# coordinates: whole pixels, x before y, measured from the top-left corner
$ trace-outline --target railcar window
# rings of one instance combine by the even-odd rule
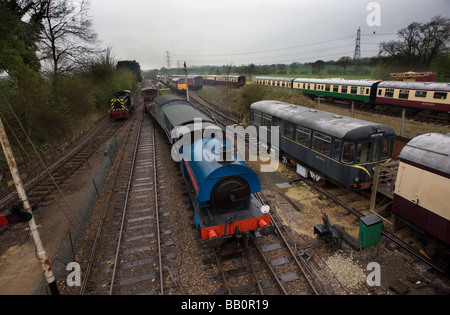
[[[262,121],[262,116],[260,112],[255,111],[254,114],[253,119],[254,117],[253,122],[257,125],[261,125]]]
[[[311,144],[311,130],[300,126],[296,126],[296,136],[297,142],[309,148]]]
[[[393,137],[389,137],[391,138],[383,138],[382,143],[382,145],[380,159],[384,159],[391,158],[392,156],[392,149]]]
[[[313,132],[313,138],[312,149],[328,156],[330,155],[331,147],[331,137],[328,136],[317,132]]]
[[[348,93],[348,86],[342,86],[341,89],[341,93]]]
[[[409,90],[400,90],[399,94],[399,98],[402,99],[408,99],[409,97]]]
[[[269,131],[272,123],[272,116],[271,116],[267,114],[263,114],[262,121],[262,125],[268,127]]]
[[[356,160],[357,163],[361,163],[368,162],[370,159],[370,143],[366,142],[362,143],[358,143],[357,145]]]
[[[446,99],[447,97],[447,93],[441,92],[435,92],[433,98],[436,99]]]
[[[290,139],[295,140],[294,137],[294,125],[291,124],[286,122],[285,125],[284,132],[284,136]]]
[[[385,92],[385,97],[393,98],[394,96],[394,89],[386,89]]]
[[[372,160],[374,162],[379,160],[380,152],[382,149],[382,144],[381,140],[376,140],[373,145]]]
[[[325,85],[325,91],[329,92],[331,90],[331,86],[329,85]]]
[[[416,97],[426,98],[427,96],[427,92],[425,91],[416,91],[415,94]]]
[[[274,116],[272,118],[272,122],[273,126],[280,126],[282,123],[282,119],[278,117]]]
[[[339,91],[339,86],[338,85],[334,85],[333,88],[333,92],[338,93]]]
[[[342,140],[336,139],[334,139],[333,147],[333,151],[332,158],[336,160],[339,160],[341,156],[342,152]]]
[[[354,159],[354,143],[350,143],[346,142],[348,143],[344,143],[343,147],[342,158],[342,162],[345,163],[349,164],[353,163]]]
[[[350,93],[353,94],[357,94],[357,87],[353,86],[351,86],[351,90]]]

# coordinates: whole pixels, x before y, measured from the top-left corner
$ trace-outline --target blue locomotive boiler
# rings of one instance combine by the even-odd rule
[[[197,141],[191,146],[189,154],[183,158],[181,165],[182,172],[186,182],[193,206],[196,212],[195,217],[196,225],[200,228],[202,239],[207,241],[208,245],[215,247],[223,243],[224,239],[231,236],[240,237],[250,231],[259,230],[261,234],[266,235],[273,233],[274,227],[270,225],[270,216],[266,208],[254,194],[261,190],[261,184],[255,172],[243,161],[234,154],[229,154],[231,147],[229,143],[225,143],[213,138],[204,138]]]

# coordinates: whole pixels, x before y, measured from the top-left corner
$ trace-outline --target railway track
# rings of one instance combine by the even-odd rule
[[[283,236],[284,232],[275,223],[277,234],[272,236],[263,237],[258,233],[253,234],[247,239],[237,242],[230,242],[219,248],[212,250],[214,258],[210,258],[210,266],[216,266],[219,271],[222,282],[222,288],[215,294],[244,295],[309,295],[326,294],[320,284],[320,280],[315,277],[296,250],[291,248],[288,240]]]
[[[310,180],[306,179],[301,180],[325,196],[338,205],[359,219],[366,215],[370,214],[369,209],[370,196],[359,194],[357,192],[345,191],[342,194],[350,197],[345,202],[339,193],[329,191],[317,185]],[[419,259],[437,271],[443,274],[446,272],[445,268],[438,262],[422,254],[419,249],[409,245],[403,240],[398,237],[388,229],[384,228],[381,233],[384,236],[402,248],[415,257]],[[360,202],[362,199],[363,204],[356,208],[352,206],[351,202]],[[384,221],[389,223],[388,225],[393,223],[380,216]],[[363,213],[364,209],[366,213]]]
[[[120,126],[121,122],[110,124],[100,124],[86,137],[75,147],[43,170],[37,172],[37,174],[25,182],[24,186],[27,190],[27,195],[31,204],[43,209],[58,195],[54,193],[55,189],[58,191],[60,186],[73,174],[81,167],[86,164],[89,159],[97,150],[101,145],[111,138]],[[0,201],[0,206],[4,209],[9,208],[11,204],[20,201],[15,190],[2,197]],[[109,120],[106,116],[105,120]]]
[[[307,180],[303,180],[322,195],[331,200],[329,207],[333,207],[337,205],[342,207],[357,218],[355,221],[360,218],[367,215],[372,214],[369,210],[370,196],[366,196],[332,186],[336,188],[322,188]],[[384,227],[382,234],[384,236],[395,244],[413,256],[439,272],[444,274],[445,270],[439,262],[431,260],[420,252],[420,248],[415,247],[409,244],[408,241],[403,240],[398,237],[388,229]],[[339,285],[333,285],[339,292],[343,289],[342,285],[338,284]],[[325,287],[325,291],[321,291],[321,295],[328,291],[325,285],[321,288]],[[313,268],[321,266],[313,266],[309,263],[308,265]],[[316,279],[320,283],[320,277]],[[323,278],[328,278],[325,274]],[[248,141],[257,141],[251,139]],[[388,225],[393,223],[384,223]],[[355,239],[353,243],[358,242]],[[322,287],[319,284],[318,287]],[[295,178],[299,176],[294,176]]]
[[[108,294],[112,295],[135,294],[164,294],[168,291],[173,292],[177,289],[176,275],[179,270],[169,262],[177,255],[170,250],[174,244],[171,234],[170,224],[166,222],[171,215],[164,206],[165,201],[165,179],[168,174],[164,170],[163,162],[165,158],[161,156],[160,146],[165,143],[165,139],[155,131],[153,121],[142,114],[132,128],[137,129],[128,135],[123,147],[122,155],[115,171],[114,187],[105,207],[103,218],[97,232],[90,259],[92,263],[81,291],[82,294]]]
[[[221,248],[214,251],[216,265],[220,272],[225,289],[219,292],[227,294],[280,294],[284,295],[293,294],[327,294],[320,284],[320,280],[296,249],[292,249],[288,240],[287,231],[279,227],[276,221],[272,220],[277,232],[274,236],[263,237],[258,233],[243,241],[238,244],[228,244]],[[203,102],[194,98],[190,100],[198,109],[214,119],[218,125],[224,127],[239,123],[235,119],[231,118],[212,108]],[[256,141],[255,137],[249,136],[249,141]]]

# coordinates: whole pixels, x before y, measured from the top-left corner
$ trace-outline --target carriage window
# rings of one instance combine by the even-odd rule
[[[333,92],[337,93],[339,90],[339,86],[338,85],[334,85],[333,88]]]
[[[267,114],[263,114],[262,121],[262,126],[267,126],[269,130],[272,122],[272,116],[271,116]]]
[[[392,156],[392,152],[391,150],[393,141],[393,137],[389,137],[391,138],[383,138],[382,143],[380,159],[384,159],[391,158]]]
[[[328,91],[329,92],[331,88],[331,86],[329,85],[325,85],[325,91]]]
[[[385,92],[385,97],[388,97],[393,98],[394,94],[394,89],[386,89]]]
[[[415,96],[417,97],[426,98],[427,94],[427,92],[425,91],[416,91]]]
[[[408,99],[409,97],[409,90],[400,90],[399,97],[401,99]]]
[[[357,163],[361,163],[368,162],[370,159],[370,144],[369,142],[365,142],[363,143],[359,143],[357,144],[356,161]]]
[[[285,137],[289,138],[290,139],[294,140],[294,127],[293,125],[289,123],[285,123],[284,133]]]
[[[353,94],[357,94],[357,87],[353,86],[351,86],[351,92],[349,93]]]
[[[272,117],[272,122],[273,126],[280,126],[282,123],[282,119],[275,116]]]
[[[316,132],[313,133],[313,138],[312,149],[320,153],[324,154],[328,156],[330,155],[331,147],[331,139],[329,136]]]
[[[354,143],[350,143],[346,142],[348,143],[344,143],[343,147],[342,158],[342,162],[350,164],[353,163],[354,159]]]
[[[261,125],[262,121],[262,116],[260,112],[254,111],[253,122],[257,125]]]
[[[298,126],[296,128],[296,136],[297,142],[307,147],[310,147],[311,139],[311,130],[309,129]]]
[[[336,139],[334,140],[333,151],[332,158],[339,161],[340,158],[342,153],[342,141],[338,139]]]
[[[341,93],[348,93],[348,86],[342,86],[341,89]]]
[[[437,99],[446,99],[447,97],[447,93],[439,92],[435,92],[434,95],[434,97],[432,98]]]

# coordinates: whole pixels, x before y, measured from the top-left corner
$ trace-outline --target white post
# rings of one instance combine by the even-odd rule
[[[23,209],[31,214],[31,208],[22,182],[17,167],[14,156],[1,119],[0,120],[0,138],[1,144],[15,184],[17,192],[23,203]],[[57,295],[59,294],[55,279],[52,271],[50,262],[40,237],[40,236],[33,216],[28,222],[29,228],[34,240],[37,251],[37,256],[40,261],[48,284],[53,295]]]
[[[184,62],[184,66],[185,76],[186,86],[187,100],[189,103],[189,89],[187,75],[187,71],[186,62]]]

